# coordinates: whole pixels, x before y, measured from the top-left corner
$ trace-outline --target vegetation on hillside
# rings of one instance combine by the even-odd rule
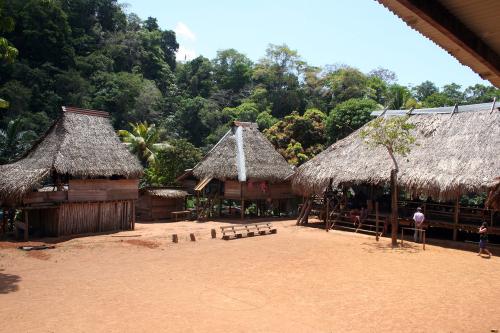
[[[26,133],[42,134],[59,114],[62,105],[99,109],[110,112],[115,129],[134,131],[128,124],[144,122],[155,125],[155,142],[175,142],[174,151],[158,156],[159,164],[164,163],[167,156],[176,156],[175,146],[191,150],[187,155],[190,162],[198,160],[201,153],[208,150],[226,131],[233,120],[257,122],[268,138],[291,163],[299,165],[320,152],[328,144],[344,137],[368,121],[370,111],[379,108],[433,107],[463,103],[489,102],[500,93],[496,88],[478,84],[467,88],[451,83],[440,88],[429,80],[411,88],[398,84],[396,74],[381,67],[367,73],[346,65],[326,66],[322,68],[309,65],[298,52],[285,45],[270,45],[256,63],[235,49],[220,50],[213,60],[202,56],[189,61],[177,62],[175,56],[179,46],[174,31],[160,28],[155,17],[141,18],[134,14],[127,14],[116,0],[0,0],[0,108],[0,129],[11,137],[23,137],[23,142],[0,147],[2,163],[12,160],[26,148]],[[152,174],[156,169],[148,169],[149,180],[155,183],[169,183],[173,178],[174,166],[164,167],[170,171]]]

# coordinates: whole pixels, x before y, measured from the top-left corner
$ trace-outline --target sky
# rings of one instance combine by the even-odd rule
[[[400,84],[415,86],[426,80],[432,81],[439,87],[452,82],[457,83],[464,87],[478,83],[490,85],[487,81],[483,80],[469,68],[460,64],[457,60],[425,37],[410,28],[401,20],[375,0],[188,0],[182,1],[154,0],[120,0],[128,13],[137,13],[143,20],[149,16],[156,17],[161,28],[175,31],[179,45],[178,60],[190,59],[202,55],[213,60],[218,50],[233,48],[246,55],[255,62],[264,56],[268,44],[286,44],[292,49],[296,50],[307,63],[314,66],[321,66],[337,64],[346,64],[357,68],[364,72],[380,67],[390,69],[396,73]]]

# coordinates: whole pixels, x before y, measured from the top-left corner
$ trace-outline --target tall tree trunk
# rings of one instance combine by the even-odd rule
[[[391,172],[391,234],[392,246],[395,247],[397,246],[398,224],[398,209],[397,200],[398,196],[397,189],[397,176],[398,170],[394,168]]]

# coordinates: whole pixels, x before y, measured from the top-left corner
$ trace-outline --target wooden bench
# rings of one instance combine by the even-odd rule
[[[277,233],[277,229],[274,228],[270,222],[266,222],[264,223],[259,223],[241,224],[225,226],[221,226],[222,235],[222,239],[227,240],[234,238],[242,238],[244,234],[248,237],[252,237],[256,235],[275,234]]]
[[[191,211],[187,210],[183,210],[185,211],[175,211],[171,212],[171,216],[174,221],[177,221],[179,217],[180,216],[185,218],[185,219],[190,217],[191,215]]]

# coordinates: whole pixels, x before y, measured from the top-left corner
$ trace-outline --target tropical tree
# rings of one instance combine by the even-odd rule
[[[371,122],[362,130],[360,134],[365,143],[371,147],[376,147],[380,146],[385,148],[393,163],[391,171],[391,231],[392,247],[397,246],[398,219],[397,192],[397,176],[399,169],[398,163],[395,155],[405,156],[411,151],[411,146],[415,143],[416,139],[410,131],[416,127],[412,124],[408,123],[409,115],[402,117],[395,117],[387,118],[379,117]]]
[[[331,111],[326,121],[326,132],[331,143],[336,141],[345,137],[365,124],[371,119],[371,111],[381,108],[376,101],[369,99],[363,99],[353,98],[339,104]]]
[[[5,130],[0,129],[0,163],[6,163],[12,160],[17,157],[30,147],[31,142],[36,138],[36,133],[30,130],[22,130],[22,123],[21,119],[10,120]]]
[[[170,145],[163,143],[158,143],[159,139],[159,134],[154,124],[149,125],[147,122],[132,124],[134,123],[129,123],[132,129],[131,131],[125,130],[119,130],[118,133],[121,139],[128,147],[131,152],[136,155],[144,166],[151,165],[155,165],[157,162],[157,153],[162,150],[167,148]]]

